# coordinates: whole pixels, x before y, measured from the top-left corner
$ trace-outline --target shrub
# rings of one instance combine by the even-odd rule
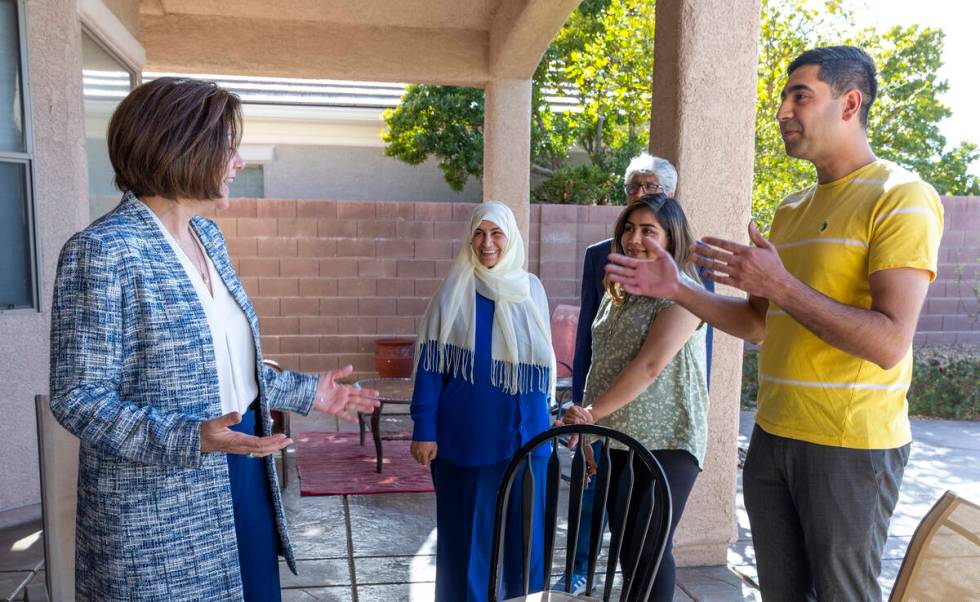
[[[913,348],[913,375],[908,395],[910,415],[916,416],[960,420],[980,420],[980,349],[973,347],[930,346]],[[743,409],[755,409],[758,389],[758,351],[746,350],[743,357],[741,400]]]
[[[961,420],[980,420],[980,348],[970,347],[933,346],[915,349],[912,383],[908,394],[910,414]]]
[[[745,350],[743,356],[741,394],[741,404],[743,409],[755,409],[758,390],[758,350]]]
[[[595,165],[589,164],[561,168],[532,192],[532,200],[541,203],[570,204],[596,204],[600,205],[623,204],[625,199],[620,182],[621,177]]]

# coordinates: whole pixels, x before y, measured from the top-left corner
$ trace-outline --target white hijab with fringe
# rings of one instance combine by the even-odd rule
[[[528,393],[536,380],[538,390],[554,398],[556,360],[552,345],[547,298],[539,279],[524,270],[525,247],[512,211],[501,202],[489,201],[478,206],[472,215],[464,243],[447,277],[429,304],[421,324],[416,351],[416,370],[419,363],[427,370],[462,377],[472,383],[476,331],[475,306],[477,292],[495,302],[491,347],[491,384],[509,394]],[[488,269],[481,264],[472,246],[473,233],[483,221],[490,221],[501,229],[508,240],[495,266]]]

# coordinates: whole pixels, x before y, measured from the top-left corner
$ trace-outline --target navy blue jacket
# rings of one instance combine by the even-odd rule
[[[608,262],[608,256],[612,251],[612,238],[591,245],[587,248],[584,261],[580,300],[580,308],[573,365],[573,383],[572,387],[573,403],[580,405],[582,401],[585,383],[592,359],[592,336],[591,327],[596,315],[602,297],[605,292],[604,285],[605,266]],[[707,370],[707,381],[710,388],[710,381],[713,329],[709,326],[706,334]],[[714,283],[704,278],[703,283],[708,291],[714,291]]]

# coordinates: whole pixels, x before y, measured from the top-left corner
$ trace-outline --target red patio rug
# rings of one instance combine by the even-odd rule
[[[397,439],[383,438],[383,473],[376,473],[376,456],[370,433],[366,435],[365,445],[360,447],[358,433],[341,433],[307,432],[296,435],[296,461],[300,482],[301,495],[322,495],[367,494],[405,492],[433,492],[430,470],[418,464],[409,453],[410,442],[407,438]]]

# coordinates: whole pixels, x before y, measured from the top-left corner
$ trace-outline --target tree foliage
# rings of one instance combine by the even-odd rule
[[[980,194],[980,182],[968,173],[970,165],[978,156],[976,144],[963,143],[951,149],[939,131],[938,123],[952,113],[938,98],[950,86],[936,74],[942,65],[943,33],[937,29],[896,26],[884,32],[868,29],[855,31],[853,14],[844,9],[841,2],[828,1],[819,9],[804,0],[763,0],[759,54],[755,168],[752,205],[753,218],[764,228],[770,223],[775,206],[787,194],[811,184],[816,178],[811,164],[786,156],[775,117],[787,68],[792,60],[806,49],[820,45],[848,44],[862,47],[874,58],[878,71],[879,93],[869,115],[868,131],[871,147],[879,157],[891,160],[917,173],[943,194]]]
[[[759,58],[752,213],[763,228],[769,224],[775,206],[785,195],[814,181],[811,164],[786,156],[775,118],[788,64],[804,50],[818,45],[845,44],[863,46],[876,61],[879,72],[879,95],[870,113],[869,132],[874,152],[920,174],[943,194],[980,194],[980,182],[967,171],[980,154],[975,144],[963,143],[949,149],[937,125],[951,113],[939,98],[949,87],[937,74],[942,64],[943,32],[913,25],[883,31],[855,29],[853,16],[840,0],[829,0],[818,6],[807,0],[763,0]],[[614,204],[625,202],[621,178],[629,159],[648,146],[653,59],[654,3],[649,0],[585,0],[569,18],[545,54],[535,74],[532,87],[531,171],[540,181],[533,194],[536,200],[549,202]],[[483,91],[470,88],[419,85],[410,86],[398,107],[386,112],[386,154],[415,165],[434,155],[452,189],[461,191],[469,177],[482,177]]]
[[[538,66],[532,84],[531,171],[545,180],[535,191],[536,198],[550,202],[607,204],[625,201],[620,177],[630,158],[648,145],[653,57],[654,4],[648,0],[585,0],[563,26]],[[468,178],[482,176],[483,91],[469,88],[426,85],[410,85],[399,106],[383,115],[389,130],[384,134],[386,154],[415,165],[435,156],[450,187],[461,191]],[[585,151],[585,161],[575,161],[571,152],[574,146]]]

